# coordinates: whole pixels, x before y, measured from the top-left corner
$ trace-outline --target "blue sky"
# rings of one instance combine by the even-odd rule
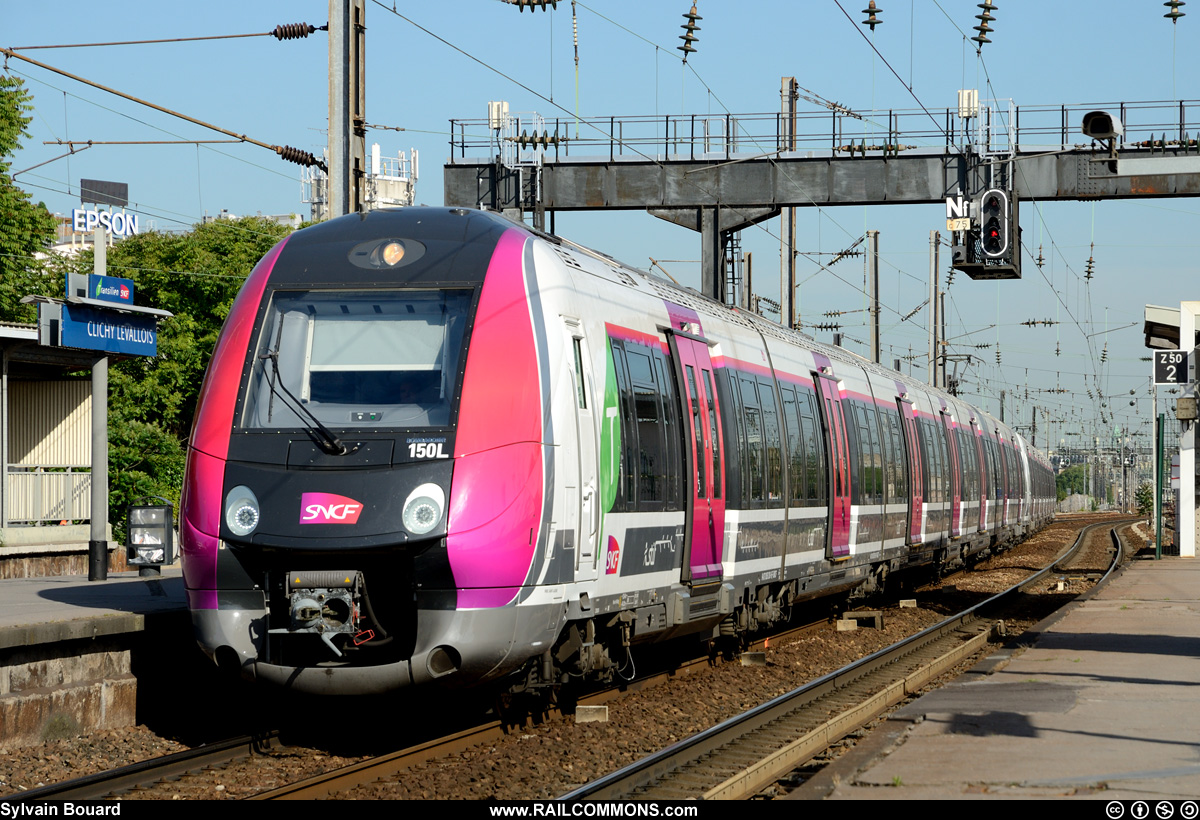
[[[699,48],[684,69],[677,50],[687,0],[591,0],[577,5],[579,62],[577,81],[569,0],[552,12],[522,13],[498,0],[474,0],[380,3],[367,2],[367,121],[405,131],[370,130],[386,155],[415,148],[421,153],[417,201],[440,206],[450,119],[483,118],[488,100],[507,100],[511,111],[556,116],[758,113],[778,111],[780,77],[795,76],[802,87],[857,111],[951,107],[959,88],[978,88],[983,98],[1011,99],[1020,106],[1200,98],[1196,85],[1200,7],[1173,27],[1161,3],[1102,0],[1088,4],[1003,0],[981,59],[967,40],[979,8],[961,0],[886,0],[871,48],[860,33],[863,1],[700,0]],[[1141,339],[1142,306],[1195,298],[1198,203],[1188,198],[1115,202],[1022,205],[1023,244],[1048,258],[1041,273],[1027,257],[1022,281],[978,283],[957,275],[947,297],[948,337],[983,361],[961,369],[965,395],[994,413],[1005,389],[1007,419],[1027,426],[1034,406],[1050,409],[1054,438],[1112,434],[1112,424],[1149,433],[1149,369]],[[35,59],[264,142],[322,151],[327,119],[327,39],[320,31],[309,39],[284,43],[268,38],[23,52]],[[163,229],[181,229],[217,211],[306,214],[297,168],[252,145],[97,146],[17,176],[31,196],[62,214],[77,206],[80,177],[129,182],[133,211]],[[327,1],[163,3],[134,0],[108,7],[68,0],[47,4],[0,0],[5,46],[22,46],[262,32],[288,22],[326,23]],[[799,250],[827,254],[847,247],[867,229],[880,230],[884,360],[926,351],[926,311],[899,321],[927,298],[929,230],[945,230],[943,205],[803,208],[797,218]],[[19,171],[66,152],[42,141],[221,139],[214,133],[11,58],[6,68],[25,78],[36,104],[30,137],[13,165]],[[653,256],[684,284],[698,285],[699,235],[641,213],[560,214],[557,232],[645,269]],[[801,319],[820,322],[825,311],[864,308],[862,258],[839,262],[840,281],[801,258]],[[753,253],[757,292],[778,299],[779,222],[743,231],[742,246]],[[841,317],[849,348],[865,352],[864,312]],[[1029,319],[1061,321],[1054,327],[1022,327]],[[1095,258],[1095,279],[1083,280],[1088,256]],[[1092,422],[1101,412],[1111,420],[1104,430]],[[801,99],[801,113],[824,110]],[[911,371],[923,379],[925,363],[918,359]],[[474,60],[413,25],[442,37]],[[1039,444],[1045,444],[1045,421],[1039,420]]]

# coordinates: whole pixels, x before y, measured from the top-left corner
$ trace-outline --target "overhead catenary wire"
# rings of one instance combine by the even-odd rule
[[[570,116],[575,116],[568,109],[486,61],[470,53],[410,18],[393,7],[389,7],[379,0],[373,0],[376,6],[390,13],[440,42],[473,62],[505,79],[541,100]],[[584,125],[600,133],[609,139],[622,144],[633,153],[661,167],[663,163],[650,157],[633,145],[628,144],[614,135],[606,132],[594,123],[583,121]],[[834,278],[859,292],[863,291],[860,287],[831,271]],[[711,195],[713,192],[694,180],[688,180],[696,189]],[[779,237],[771,232],[766,226],[760,223],[755,227],[779,241]],[[743,213],[739,208],[727,207],[733,213]],[[810,260],[819,267],[828,270],[817,260]],[[888,305],[887,309],[900,315],[896,309]],[[722,101],[714,95],[720,105],[728,110]],[[838,225],[848,235],[854,235],[842,226]],[[588,8],[580,3],[583,8]]]
[[[271,31],[265,32],[236,34],[121,41],[65,44],[23,46],[11,47],[13,51],[24,51],[46,49],[82,48],[175,43],[220,40],[274,36],[279,41],[305,38],[319,30],[328,31],[328,24],[317,27],[304,23],[297,24],[281,24]]]
[[[63,94],[65,98],[69,96],[84,103],[150,129],[182,139],[182,135],[173,132],[167,129],[127,113],[102,104],[96,101],[69,92],[52,84],[41,78],[15,70],[10,66],[5,65],[4,69],[6,73],[19,77],[29,82],[41,85]],[[269,167],[249,160],[243,157],[206,147],[205,151],[210,151],[218,155],[255,168],[290,180],[294,178],[282,173],[274,167]],[[48,130],[54,131],[47,123]]]

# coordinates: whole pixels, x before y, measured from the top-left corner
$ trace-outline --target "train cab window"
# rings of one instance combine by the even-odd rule
[[[449,424],[456,388],[462,342],[471,298],[470,290],[394,290],[386,291],[320,291],[275,293],[267,310],[253,362],[242,417],[243,429],[278,429],[310,426],[304,410],[331,427],[443,427]]]

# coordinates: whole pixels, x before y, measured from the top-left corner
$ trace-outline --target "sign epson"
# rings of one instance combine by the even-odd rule
[[[120,212],[98,211],[87,209],[72,209],[73,231],[77,233],[91,233],[98,227],[104,228],[115,236],[124,237],[135,235],[140,232],[138,218],[136,214]]]

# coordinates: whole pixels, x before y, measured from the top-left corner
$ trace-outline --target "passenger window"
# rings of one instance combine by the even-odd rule
[[[587,409],[586,392],[581,345],[582,341],[580,338],[573,338],[573,350],[574,354],[577,403],[580,409]]]

